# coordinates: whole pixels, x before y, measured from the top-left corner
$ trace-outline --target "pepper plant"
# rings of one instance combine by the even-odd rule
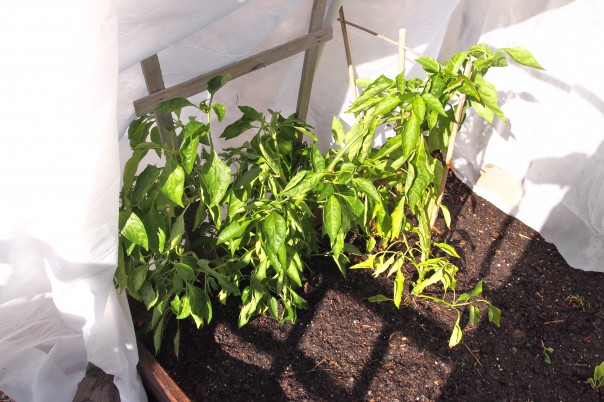
[[[191,316],[199,328],[212,319],[212,299],[224,302],[230,296],[241,297],[240,326],[245,325],[253,316],[267,312],[282,322],[296,320],[296,310],[306,304],[297,291],[306,279],[305,263],[312,254],[330,254],[344,275],[352,255],[365,255],[365,260],[351,267],[372,269],[374,275],[394,276],[392,297],[376,294],[370,301],[392,300],[398,308],[406,297],[414,297],[439,302],[457,311],[449,346],[459,344],[462,334],[460,323],[462,308],[469,307],[469,324],[478,323],[481,303],[488,307],[488,318],[498,326],[500,311],[482,296],[482,281],[471,292],[455,295],[457,267],[451,260],[460,257],[449,244],[432,241],[432,217],[440,211],[449,225],[449,213],[440,202],[448,168],[446,155],[451,149],[450,141],[464,117],[467,104],[490,123],[495,114],[504,119],[494,86],[483,78],[490,67],[507,65],[506,56],[531,67],[541,68],[527,50],[516,48],[492,51],[485,46],[475,46],[443,64],[425,56],[418,59],[428,78],[406,80],[403,72],[393,79],[382,76],[371,82],[361,82],[366,88],[348,111],[356,116],[356,123],[346,132],[340,120],[334,117],[332,131],[337,148],[321,153],[311,127],[293,116],[285,117],[271,110],[267,116],[249,107],[241,106],[242,117],[224,129],[220,136],[228,141],[252,130],[252,140],[217,153],[210,124],[212,112],[220,122],[225,116],[224,106],[213,103],[214,94],[227,80],[219,76],[208,84],[209,99],[196,105],[183,98],[164,102],[155,112],[173,115],[172,124],[162,128],[152,114],[132,122],[128,133],[133,153],[125,168],[120,215],[120,248],[116,284],[154,311],[149,328],[153,331],[156,350],[160,344],[164,327],[172,315],[178,320]],[[377,128],[385,123],[394,127],[394,135],[379,147],[373,147]],[[155,151],[164,163],[163,167],[148,165],[138,174],[139,165],[148,152]],[[181,108],[194,107],[208,121],[181,120]],[[178,354],[179,330],[173,343]],[[168,141],[162,141],[161,132],[169,132]]]

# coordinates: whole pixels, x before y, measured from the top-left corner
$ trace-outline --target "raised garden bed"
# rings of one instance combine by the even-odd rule
[[[353,400],[568,400],[597,401],[603,398],[602,392],[594,391],[585,381],[604,358],[604,274],[576,270],[567,265],[554,247],[525,225],[503,213],[471,191],[456,179],[450,177],[445,202],[453,217],[453,229],[447,230],[438,222],[442,234],[461,254],[458,291],[470,290],[480,278],[484,279],[484,293],[503,311],[499,329],[482,318],[478,326],[465,330],[462,342],[452,350],[446,346],[455,314],[437,304],[408,306],[398,310],[390,303],[374,304],[365,299],[377,293],[388,293],[392,285],[385,280],[377,281],[365,270],[350,271],[346,281],[328,259],[316,258],[312,265],[315,274],[304,288],[309,308],[299,311],[297,324],[280,325],[269,317],[257,318],[241,329],[236,329],[239,311],[235,302],[216,307],[214,317],[208,326],[198,331],[190,320],[180,322],[181,335],[180,358],[175,360],[169,331],[157,359],[192,401],[234,400],[348,401]],[[152,339],[144,339],[151,351]],[[546,352],[552,362],[546,363]]]

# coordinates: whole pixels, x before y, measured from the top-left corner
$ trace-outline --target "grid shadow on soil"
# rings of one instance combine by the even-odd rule
[[[314,259],[311,267],[315,273],[306,287],[307,309],[299,311],[298,323],[281,325],[268,317],[258,317],[241,329],[237,328],[237,303],[216,307],[215,317],[209,326],[199,331],[189,322],[181,322],[181,359],[176,362],[170,343],[173,334],[167,332],[158,358],[192,400],[289,400],[293,401],[420,400],[601,400],[601,395],[583,382],[593,373],[593,367],[604,359],[604,274],[573,270],[562,259],[552,245],[545,242],[531,229],[502,213],[455,181],[450,187],[448,202],[453,218],[453,230],[440,229],[443,237],[457,248],[462,256],[457,287],[459,292],[471,290],[479,279],[484,279],[484,295],[502,309],[502,323],[499,329],[486,321],[486,309],[478,326],[465,329],[462,343],[452,350],[446,346],[456,314],[434,303],[414,303],[398,310],[390,303],[370,304],[366,298],[379,293],[391,294],[391,282],[382,278],[375,280],[367,271],[351,271],[346,281],[326,259]],[[584,311],[565,302],[565,297],[572,294],[584,296]],[[543,345],[554,348],[549,366],[543,359]],[[469,319],[463,315],[462,327]]]

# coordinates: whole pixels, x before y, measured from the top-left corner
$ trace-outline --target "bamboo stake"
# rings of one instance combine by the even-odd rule
[[[376,32],[349,21],[344,21],[344,23],[355,28],[373,35],[380,39],[397,46],[399,46],[399,42],[384,36]],[[424,55],[408,47],[403,46],[404,50],[408,52],[413,54],[418,57],[423,57]],[[341,20],[338,18],[339,22]],[[399,33],[400,35],[400,30]]]
[[[342,32],[345,51],[348,68],[348,73],[350,82],[352,86],[355,98],[358,97],[358,90],[356,84],[356,77],[352,60],[350,46],[347,32],[346,21],[344,15],[343,5],[339,10],[339,20],[341,24],[341,28]]]
[[[402,28],[400,30],[399,28],[398,55],[398,69],[399,73],[403,72],[405,69],[405,55],[406,29]]]
[[[465,107],[466,97],[466,93],[460,93],[453,126],[450,137],[446,156],[444,166],[443,174],[441,178],[439,192],[434,211],[433,211],[430,223],[430,228],[433,227],[437,218],[445,189],[448,173],[451,168],[451,164],[453,153],[456,136],[460,126]],[[465,77],[470,77],[473,65],[471,61],[467,63],[464,73]]]

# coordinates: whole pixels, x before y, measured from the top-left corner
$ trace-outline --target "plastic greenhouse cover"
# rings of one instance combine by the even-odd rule
[[[71,400],[89,360],[114,376],[123,401],[146,400],[135,367],[138,359],[131,319],[124,295],[116,293],[112,280],[116,262],[118,193],[120,185],[119,159],[124,163],[129,151],[123,133],[134,116],[132,101],[147,94],[138,61],[158,52],[167,87],[307,33],[312,0],[201,0],[165,1],[119,0],[116,5],[102,0],[49,2],[25,0],[6,4],[0,17],[3,33],[0,40],[3,49],[2,106],[11,116],[4,119],[0,164],[5,191],[0,200],[0,387],[18,401]],[[455,164],[460,174],[479,194],[532,227],[556,245],[569,264],[579,269],[603,271],[604,249],[604,81],[596,80],[604,55],[595,52],[604,38],[604,6],[596,0],[544,0],[529,2],[517,0],[473,0],[377,1],[347,0],[343,2],[347,19],[395,40],[401,27],[407,28],[407,46],[441,60],[478,42],[494,47],[526,46],[547,71],[533,71],[515,65],[489,73],[510,123],[488,127],[471,114],[458,138]],[[232,81],[218,93],[218,100],[231,112],[237,104],[294,113],[303,55],[298,55]],[[331,116],[339,115],[350,124],[353,117],[342,113],[354,97],[348,76],[339,24],[335,22],[333,40],[324,45],[316,73],[308,119],[319,134],[322,148],[330,147]],[[348,31],[357,76],[367,78],[396,74],[397,47],[351,27]],[[420,68],[409,60],[406,73],[419,76]],[[338,2],[330,2],[328,22],[334,21]],[[232,111],[223,124],[227,124],[239,116]]]

